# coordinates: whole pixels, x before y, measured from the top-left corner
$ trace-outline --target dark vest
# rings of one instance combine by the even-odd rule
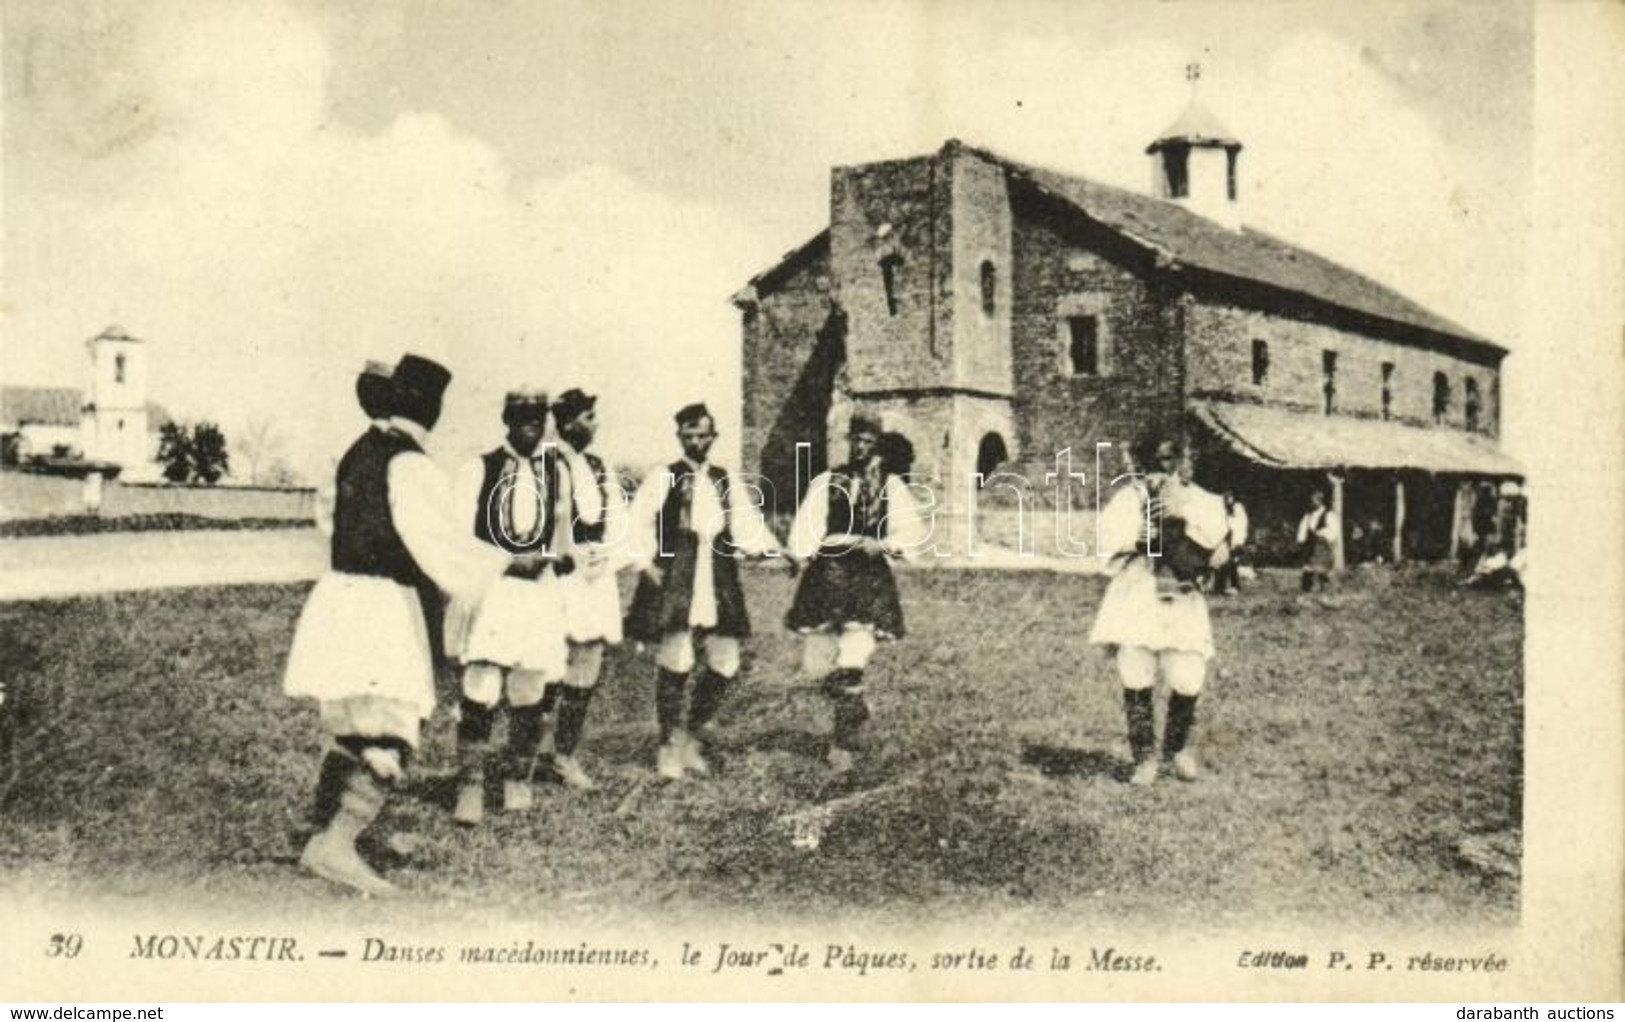
[[[422,450],[413,439],[397,431],[372,428],[362,435],[345,454],[338,466],[330,554],[331,569],[349,574],[388,578],[407,586],[417,586],[426,577],[411,556],[393,524],[389,506],[388,467],[395,455]]]
[[[887,503],[885,490],[886,476],[882,474],[879,487],[870,493],[862,487],[862,474],[849,465],[844,465],[832,472],[828,493],[827,534],[831,536],[848,535],[884,539],[886,534]]]
[[[591,470],[600,495],[601,510],[597,521],[591,522],[583,520],[578,509],[574,507],[572,494],[572,537],[577,544],[602,542],[606,532],[609,497],[609,482],[603,461],[593,454],[586,452],[578,452]]]
[[[691,519],[692,503],[692,488],[696,483],[694,472],[687,462],[680,460],[669,465],[667,470],[675,479],[661,508],[658,525],[660,543],[657,557],[667,559],[675,556],[682,534],[696,531]],[[727,513],[726,471],[716,466],[706,466],[706,474],[717,495],[725,516],[723,528],[713,542],[716,553],[732,551],[731,531],[726,517]]]
[[[474,531],[476,538],[510,553],[521,553],[550,549],[557,524],[557,500],[559,481],[557,448],[547,447],[541,455],[530,458],[539,492],[521,491],[511,481],[517,478],[518,466],[514,455],[505,449],[497,449],[483,455],[484,475],[475,512]],[[536,500],[540,502],[535,526],[526,534],[520,535],[511,522],[514,501]]]

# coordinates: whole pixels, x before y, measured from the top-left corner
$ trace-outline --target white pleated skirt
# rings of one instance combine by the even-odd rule
[[[562,581],[549,573],[533,581],[505,576],[495,582],[476,606],[455,598],[448,603],[445,625],[445,640],[448,656],[463,663],[486,662],[505,667],[535,671],[551,679],[562,678],[567,661]]]
[[[579,569],[574,573],[559,580],[562,591],[567,636],[570,641],[578,643],[601,641],[612,645],[619,644],[623,637],[623,614],[617,575],[606,567],[594,573]]]
[[[1199,591],[1169,595],[1159,594],[1156,579],[1148,563],[1142,559],[1129,563],[1108,584],[1089,636],[1090,644],[1105,646],[1134,646],[1153,651],[1176,651],[1197,653],[1208,660],[1215,656],[1207,600]]]
[[[431,715],[435,701],[433,670],[428,638],[418,593],[389,579],[330,572],[318,579],[298,620],[284,676],[283,690],[288,696],[321,701],[323,726],[333,733],[398,738],[417,745],[419,722]]]

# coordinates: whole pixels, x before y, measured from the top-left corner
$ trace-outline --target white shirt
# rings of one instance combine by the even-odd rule
[[[729,502],[725,509],[705,465],[684,461],[694,475],[689,520],[702,548],[709,548],[712,541],[727,528],[735,548],[745,555],[768,556],[780,549],[760,513],[761,504],[752,500],[757,492],[739,483],[731,473],[723,484]],[[634,498],[630,512],[631,524],[627,550],[630,561],[641,570],[652,564],[659,549],[659,515],[676,480],[669,466],[664,464],[650,469]],[[717,623],[713,557],[697,557],[689,624],[693,627],[711,627]]]
[[[905,480],[896,476],[888,476],[883,487],[887,510],[882,544],[889,554],[911,560],[920,554],[931,534],[930,526]],[[798,560],[805,561],[816,552],[828,536],[829,499],[833,472],[824,472],[812,480],[797,512],[789,539],[789,553]]]
[[[507,554],[475,539],[468,527],[460,526],[450,513],[447,480],[426,453],[405,452],[390,459],[388,471],[389,501],[392,524],[416,563],[441,589],[459,598],[477,602],[507,567],[511,560]],[[390,424],[421,443],[427,432],[415,423],[397,419]]]

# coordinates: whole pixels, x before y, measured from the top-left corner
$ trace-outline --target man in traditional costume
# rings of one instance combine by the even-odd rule
[[[501,415],[506,431],[504,444],[467,462],[457,475],[453,490],[454,507],[478,542],[509,554],[540,554],[539,571],[517,565],[506,572],[477,605],[453,600],[447,612],[446,642],[449,655],[461,666],[461,695],[457,733],[459,786],[453,819],[469,827],[483,822],[495,721],[505,702],[508,712],[508,743],[502,767],[502,801],[504,810],[520,812],[533,808],[532,780],[541,735],[543,690],[565,675],[566,649],[560,576],[569,571],[568,497],[555,443],[543,444],[549,409],[546,394],[532,389],[507,393]]]
[[[657,756],[657,773],[670,781],[711,771],[699,738],[713,719],[740,667],[740,644],[750,631],[737,560],[747,556],[778,556],[778,545],[764,523],[754,491],[706,459],[717,436],[712,415],[703,404],[691,404],[675,415],[683,458],[650,471],[634,497],[628,548],[642,574],[626,621],[625,634],[653,648],[657,665],[656,709],[660,740]],[[690,674],[697,670],[691,696],[684,711]]]
[[[1195,780],[1200,766],[1188,745],[1208,663],[1215,656],[1208,607],[1201,587],[1222,544],[1228,526],[1221,498],[1193,484],[1191,459],[1173,441],[1154,436],[1140,443],[1134,461],[1149,472],[1115,494],[1100,514],[1100,544],[1112,574],[1088,640],[1113,654],[1121,680],[1132,763],[1131,784],[1152,784],[1166,763],[1181,780]],[[1154,692],[1159,672],[1169,686],[1160,764],[1156,754]]]
[[[624,630],[616,572],[625,563],[626,525],[624,492],[598,456],[588,451],[597,433],[596,398],[575,387],[565,391],[553,405],[553,415],[570,496],[570,525],[576,570],[561,581],[569,659],[562,683],[548,686],[543,703],[550,718],[552,773],[568,787],[585,791],[597,787],[576,756],[607,647],[620,644]]]
[[[316,698],[323,728],[332,737],[317,786],[338,790],[335,806],[319,810],[326,818],[302,850],[301,865],[322,877],[377,896],[396,890],[361,859],[355,842],[380,813],[392,788],[401,781],[419,741],[420,725],[435,706],[431,648],[418,590],[426,578],[462,599],[477,602],[513,559],[474,542],[449,519],[444,479],[422,448],[438,417],[450,372],[430,359],[403,356],[385,386],[364,373],[356,388],[364,409],[373,418],[389,415],[384,425],[375,422],[349,449],[337,467],[329,571],[315,584],[296,627],[283,687],[288,696]]]
[[[833,706],[833,728],[826,760],[836,773],[849,772],[861,745],[861,731],[870,714],[865,697],[865,671],[878,643],[902,638],[906,628],[889,560],[914,554],[926,538],[924,524],[905,481],[914,457],[911,444],[898,433],[882,433],[878,421],[860,414],[851,419],[848,432],[849,458],[844,464],[813,479],[800,505],[790,537],[791,556],[807,564],[787,617],[787,626],[804,636],[803,672],[821,683]]]

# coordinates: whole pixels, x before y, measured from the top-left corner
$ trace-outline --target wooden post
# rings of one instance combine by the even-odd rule
[[[1396,476],[1395,483],[1395,503],[1393,549],[1393,563],[1397,565],[1402,562],[1406,511],[1405,490],[1403,479]]]
[[[1334,473],[1329,476],[1332,487],[1332,510],[1336,515],[1339,525],[1333,545],[1334,563],[1334,570],[1341,572],[1345,567],[1345,552],[1344,537],[1346,533],[1346,525],[1343,521],[1344,511],[1344,476]]]
[[[1452,503],[1452,514],[1449,553],[1449,558],[1454,561],[1459,559],[1462,544],[1463,492],[1462,485],[1458,482],[1455,486],[1455,490]]]

